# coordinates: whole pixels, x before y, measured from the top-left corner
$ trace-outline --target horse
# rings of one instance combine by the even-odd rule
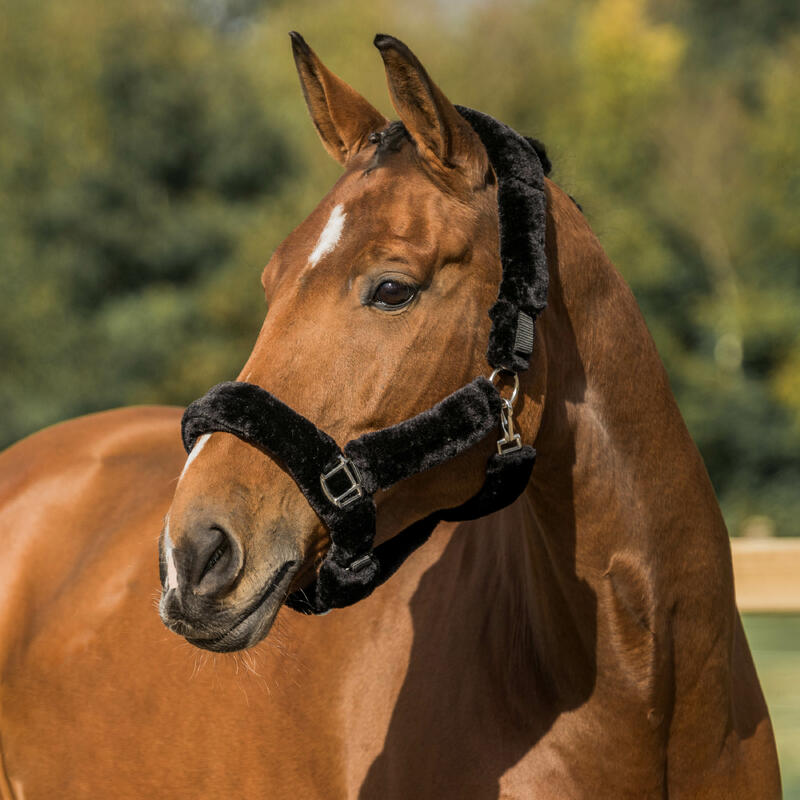
[[[178,408],[142,407],[104,412],[54,426],[17,444],[0,457],[3,557],[0,561],[0,735],[2,800],[49,798],[506,798],[778,798],[780,780],[772,728],[735,602],[728,536],[705,467],[680,415],[658,355],[632,293],[603,251],[576,203],[548,178],[545,237],[549,277],[548,306],[538,320],[530,368],[521,374],[515,430],[539,455],[523,493],[506,508],[472,521],[442,522],[389,580],[361,601],[327,615],[299,615],[282,601],[310,584],[331,543],[327,530],[281,462],[234,434],[216,431],[199,438],[187,459],[180,444]],[[262,273],[269,313],[238,379],[269,391],[341,442],[413,417],[487,370],[488,311],[500,281],[497,180],[480,139],[405,45],[389,35],[376,37],[398,125],[325,67],[299,34],[292,35],[293,51],[310,116],[325,148],[345,169],[331,191],[277,249]],[[458,506],[480,490],[494,435],[464,453],[376,494],[376,543],[386,542],[436,509]]]

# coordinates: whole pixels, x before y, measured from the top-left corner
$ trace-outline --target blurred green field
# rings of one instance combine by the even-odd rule
[[[782,773],[785,800],[800,800],[800,615],[775,615],[749,614],[742,617],[766,697],[776,734]]]

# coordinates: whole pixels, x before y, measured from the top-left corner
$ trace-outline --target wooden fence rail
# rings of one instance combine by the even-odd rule
[[[800,538],[770,538],[758,539],[739,538],[731,540],[737,604],[741,612],[788,613],[800,613]]]

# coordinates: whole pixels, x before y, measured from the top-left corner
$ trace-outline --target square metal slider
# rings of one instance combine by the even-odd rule
[[[354,463],[340,454],[337,466],[320,476],[320,483],[325,496],[338,508],[343,509],[365,495],[361,483],[361,477]]]
[[[522,449],[521,438],[519,434],[516,434],[512,437],[504,436],[504,438],[497,441],[497,450],[500,455],[505,455]]]

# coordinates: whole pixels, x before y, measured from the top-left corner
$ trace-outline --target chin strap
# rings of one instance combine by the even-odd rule
[[[456,107],[481,138],[497,177],[502,276],[497,298],[489,313],[492,323],[487,358],[494,371],[490,379],[477,378],[426,411],[399,424],[360,436],[340,449],[333,438],[261,387],[241,382],[221,383],[189,406],[183,415],[182,432],[185,449],[190,452],[199,436],[214,432],[228,432],[258,447],[284,466],[330,533],[331,544],[311,585],[288,596],[288,606],[303,613],[322,613],[358,602],[391,576],[413,551],[425,542],[439,522],[475,519],[492,513],[515,501],[528,483],[537,452],[529,445],[523,445],[514,427],[514,404],[519,388],[518,372],[527,369],[534,344],[536,319],[546,305],[548,274],[544,245],[546,209],[543,170],[536,152],[528,140],[489,116],[467,108]],[[438,510],[374,548],[376,521],[375,492],[451,459],[474,446],[499,427],[503,434],[487,464],[484,485],[477,495],[457,508]],[[493,382],[504,375],[512,376],[515,385],[510,399],[503,398]]]

